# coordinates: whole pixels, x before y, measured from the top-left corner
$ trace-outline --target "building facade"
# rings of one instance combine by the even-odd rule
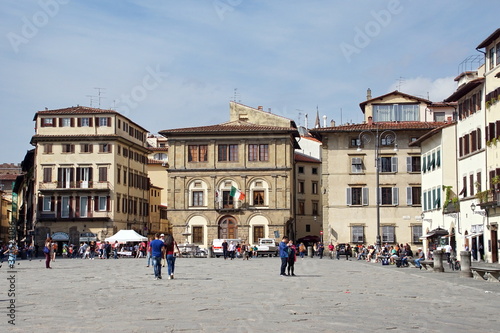
[[[35,241],[41,246],[48,235],[55,235],[57,241],[79,244],[81,234],[93,233],[98,240],[103,240],[121,229],[133,229],[142,234],[146,234],[149,210],[149,180],[147,174],[147,157],[149,153],[146,142],[147,130],[115,111],[78,106],[62,109],[38,111],[34,117],[36,132],[31,141],[35,148],[35,206],[37,210],[34,223]]]
[[[168,139],[169,146],[168,191],[168,212],[174,235],[178,242],[193,243],[206,248],[212,246],[212,240],[225,238],[240,239],[246,243],[256,243],[258,238],[271,237],[277,240],[285,234],[293,235],[294,209],[294,149],[299,147],[294,138],[299,135],[295,124],[288,119],[240,104],[231,102],[230,107],[230,121],[226,123],[210,126],[165,130],[159,133]]]

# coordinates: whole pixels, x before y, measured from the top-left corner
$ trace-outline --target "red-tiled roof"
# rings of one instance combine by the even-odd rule
[[[177,135],[213,134],[245,133],[260,133],[265,132],[280,133],[288,133],[298,135],[297,129],[290,127],[264,126],[242,121],[234,121],[215,125],[185,128],[179,128],[159,131],[159,133],[167,137],[172,134]]]
[[[148,164],[167,164],[167,162],[165,161],[153,159],[148,159]]]
[[[411,99],[430,104],[432,102],[426,99],[425,99],[407,94],[400,92],[396,90],[383,95],[379,96],[365,101],[359,104],[360,107],[363,113],[365,113],[365,108],[366,104],[373,104],[374,101],[385,98],[392,95],[398,95]]]
[[[496,30],[482,42],[478,45],[476,49],[480,49],[488,46],[493,42],[499,37],[500,37],[500,28]]]
[[[16,174],[0,174],[0,180],[16,180],[16,178],[20,175]]]
[[[295,152],[294,157],[295,161],[298,162],[306,162],[317,163],[321,163],[321,160],[318,159],[311,156],[307,155],[297,152]]]
[[[168,147],[148,147],[149,150],[154,151],[168,151]]]
[[[482,77],[470,81],[465,84],[464,84],[457,89],[453,94],[444,100],[444,102],[453,102],[457,101],[475,88],[480,85],[484,83],[484,78]]]
[[[321,141],[313,137],[307,136],[301,136],[301,140],[303,139],[308,140],[319,143],[323,143]]]
[[[340,132],[356,132],[367,130],[385,130],[429,130],[448,124],[445,122],[418,122],[415,121],[411,122],[374,122],[371,124],[366,123],[360,124],[346,125],[331,127],[312,129],[311,132],[319,133]]]
[[[421,143],[423,141],[430,137],[431,137],[437,133],[441,132],[443,128],[445,128],[456,124],[456,122],[452,121],[454,122],[447,123],[444,125],[443,125],[431,130],[418,138],[418,139],[414,141],[409,143],[409,146],[419,146]]]
[[[282,118],[294,123],[294,120],[288,118],[277,114],[272,113],[272,112],[261,110],[260,109],[248,106],[241,103],[236,102],[232,101],[232,103],[240,105],[245,107],[250,108],[256,111],[261,112],[268,114],[272,114],[274,116]]]
[[[457,106],[457,102],[433,102],[428,106],[433,107],[452,107]]]

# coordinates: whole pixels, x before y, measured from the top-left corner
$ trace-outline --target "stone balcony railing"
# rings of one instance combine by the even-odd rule
[[[53,190],[76,189],[80,189],[101,190],[112,190],[110,182],[88,181],[80,181],[64,182],[57,181],[53,182],[39,182],[39,190]]]

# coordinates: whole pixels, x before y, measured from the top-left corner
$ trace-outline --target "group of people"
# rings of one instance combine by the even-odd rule
[[[166,260],[168,275],[168,279],[174,279],[175,262],[176,258],[175,253],[176,248],[179,256],[182,256],[179,248],[176,242],[171,234],[166,235],[155,233],[155,239],[148,242],[146,249],[147,251],[147,267],[151,266],[150,265],[150,261],[152,261],[153,268],[155,277],[155,281],[156,280],[162,279],[161,269],[166,266],[161,261]]]
[[[256,245],[253,246],[249,244],[240,244],[233,241],[228,242],[225,239],[221,244],[223,252],[223,256],[226,261],[228,259],[232,260],[236,258],[241,258],[244,260],[248,260],[249,258],[253,258],[257,257],[257,249],[258,249]]]
[[[279,255],[281,259],[280,276],[295,276],[294,271],[294,265],[297,259],[297,249],[293,241],[286,236],[285,235],[279,245]]]
[[[365,260],[369,262],[381,262],[384,264],[394,264],[401,268],[409,265],[409,260],[412,259],[416,267],[422,269],[420,262],[425,259],[425,254],[420,247],[415,254],[408,243],[404,245],[402,244],[390,245],[386,244],[379,248],[375,245],[359,245],[354,248],[354,253],[358,261],[359,260]]]

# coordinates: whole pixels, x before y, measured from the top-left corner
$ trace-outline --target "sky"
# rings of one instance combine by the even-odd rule
[[[305,125],[304,116],[308,113],[309,127],[313,127],[316,113],[338,124],[363,122],[363,115],[358,105],[366,99],[366,92],[369,87],[374,98],[394,90],[440,102],[456,89],[455,77],[464,70],[475,70],[484,58],[475,48],[498,28],[499,0],[487,0],[477,2],[466,0],[417,1],[389,0],[326,1],[312,0],[119,0],[1,0],[0,8],[0,163],[20,163],[31,146],[29,142],[34,132],[33,117],[37,111],[81,105],[117,110],[152,133],[168,129],[219,124],[229,120],[229,102],[233,100],[251,107],[263,106],[264,110],[295,120],[298,125]],[[463,62],[471,56],[474,61]]]

